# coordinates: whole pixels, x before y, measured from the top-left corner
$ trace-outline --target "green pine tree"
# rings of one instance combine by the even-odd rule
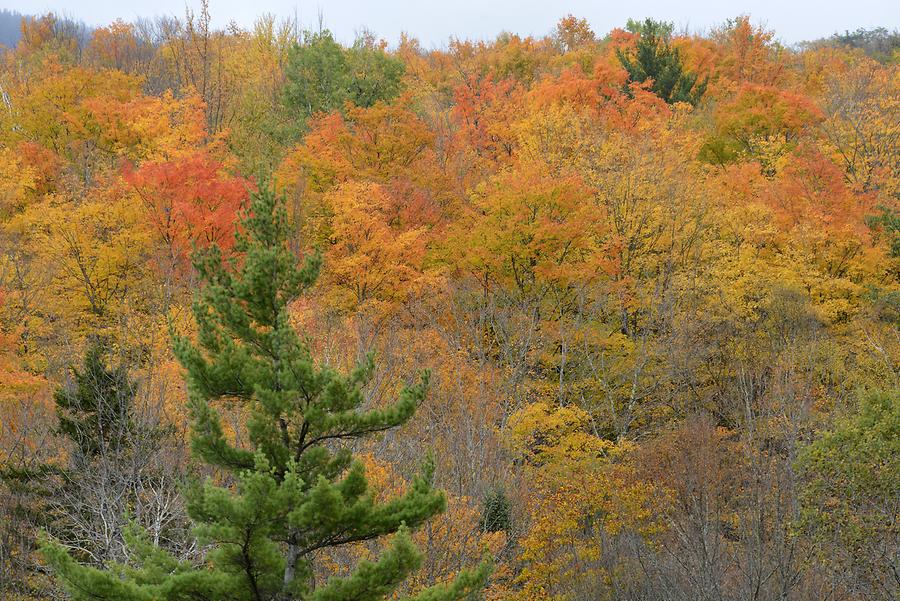
[[[634,50],[629,52],[616,51],[618,59],[628,73],[630,82],[641,83],[651,79],[651,91],[668,103],[685,102],[696,105],[706,90],[707,81],[699,82],[696,74],[685,71],[679,50],[669,45],[673,28],[671,24],[655,21],[649,18],[642,24],[629,19],[628,30],[640,36]]]
[[[362,464],[353,458],[349,445],[358,439],[394,428],[409,420],[424,396],[428,377],[404,389],[395,403],[382,409],[364,409],[362,387],[373,368],[371,358],[347,375],[315,364],[307,345],[289,323],[288,306],[315,282],[320,266],[319,256],[311,256],[301,268],[286,244],[289,231],[284,203],[265,185],[254,196],[236,243],[236,258],[225,260],[215,247],[194,260],[205,285],[192,309],[199,329],[196,342],[176,336],[174,351],[186,370],[193,430],[192,446],[195,456],[233,476],[235,486],[195,485],[185,493],[198,540],[209,549],[202,567],[181,562],[147,542],[138,532],[132,532],[133,566],[114,565],[104,572],[77,564],[58,543],[46,541],[43,554],[75,599],[144,600],[285,600],[326,601],[387,599],[420,564],[421,557],[407,534],[446,508],[444,494],[431,488],[431,467],[415,478],[404,495],[382,504],[374,502]],[[362,561],[351,572],[316,580],[315,558],[318,551],[389,537],[376,562]],[[448,601],[468,596],[482,588],[489,568],[485,562],[477,569],[463,572],[450,583],[430,588],[414,597],[423,601]],[[217,407],[224,403],[240,403],[245,407],[248,448],[234,446],[224,434]]]

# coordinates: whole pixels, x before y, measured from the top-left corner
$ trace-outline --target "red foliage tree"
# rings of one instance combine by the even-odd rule
[[[124,178],[137,194],[146,208],[151,227],[164,243],[173,266],[184,265],[192,247],[204,247],[214,243],[225,251],[232,245],[237,212],[243,207],[254,184],[247,178],[229,175],[221,162],[213,158],[204,150],[182,160],[169,162],[146,162],[136,169],[128,164],[125,169]]]

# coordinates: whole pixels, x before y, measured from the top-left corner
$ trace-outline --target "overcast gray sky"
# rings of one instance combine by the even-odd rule
[[[741,2],[718,0],[446,0],[440,1],[406,0],[210,0],[210,12],[216,25],[224,25],[233,20],[243,26],[249,26],[258,15],[266,12],[288,17],[297,12],[301,25],[314,26],[321,10],[326,25],[343,41],[351,41],[356,31],[366,28],[394,44],[404,30],[417,38],[427,47],[442,47],[451,36],[478,39],[492,38],[501,31],[540,35],[549,32],[558,19],[569,13],[588,19],[595,31],[601,35],[633,18],[651,17],[671,21],[692,31],[703,31],[739,14],[749,14],[754,21],[775,30],[780,40],[788,44],[825,36],[838,31],[884,26],[890,29],[900,27],[900,0],[745,0]],[[117,18],[126,20],[163,15],[184,16],[186,6],[197,9],[200,0],[0,0],[0,7],[32,14],[52,11],[82,20],[91,25],[105,24]]]

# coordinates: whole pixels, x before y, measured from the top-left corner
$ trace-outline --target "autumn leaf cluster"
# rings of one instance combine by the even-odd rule
[[[232,243],[251,196],[264,182],[285,197],[292,253],[322,256],[322,275],[308,294],[290,306],[290,320],[321,365],[346,369],[373,352],[380,361],[365,390],[365,408],[382,408],[420,367],[433,373],[426,401],[402,429],[357,447],[377,494],[401,494],[412,486],[422,457],[432,454],[435,484],[448,491],[448,512],[413,536],[426,558],[405,593],[448,581],[487,552],[496,559],[486,598],[518,600],[647,599],[892,599],[900,589],[897,451],[900,361],[900,49],[874,51],[841,36],[792,49],[742,15],[701,36],[675,33],[671,25],[647,18],[603,34],[578,17],[564,17],[544,38],[504,34],[491,41],[452,40],[444,49],[426,50],[411,36],[392,46],[367,33],[346,47],[326,31],[300,33],[294,24],[265,16],[249,29],[214,30],[206,6],[182,20],[111,24],[80,40],[54,15],[23,22],[21,42],[0,54],[0,451],[5,473],[71,464],[72,450],[59,430],[52,390],[66,384],[90,342],[100,337],[141,383],[135,402],[157,436],[154,468],[167,475],[110,514],[70,513],[54,505],[53,522],[41,522],[39,492],[4,482],[0,500],[0,597],[50,599],[55,587],[35,557],[37,531],[44,527],[95,565],[129,560],[124,542],[135,519],[188,562],[200,557],[183,526],[182,485],[199,474],[187,459],[186,402],[169,335],[197,336],[189,312],[199,279],[190,254],[214,247],[237,266],[244,259]],[[376,545],[361,543],[317,558],[320,579],[379,553]],[[246,415],[236,405],[223,427],[236,446],[247,442]],[[93,541],[73,525],[102,523],[109,531]]]

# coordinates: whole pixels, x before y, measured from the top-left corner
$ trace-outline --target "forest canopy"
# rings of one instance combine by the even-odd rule
[[[263,15],[250,27],[214,28],[206,2],[184,17],[111,23],[91,29],[70,19],[0,11],[0,16],[0,247],[0,598],[14,600],[422,600],[559,601],[634,600],[892,600],[900,591],[900,36],[888,28],[857,30],[790,47],[746,15],[696,35],[642,14],[605,33],[575,15],[547,25],[548,35],[453,41],[428,50],[410,33],[393,45],[366,31],[346,45],[324,27],[305,32],[293,21]]]

